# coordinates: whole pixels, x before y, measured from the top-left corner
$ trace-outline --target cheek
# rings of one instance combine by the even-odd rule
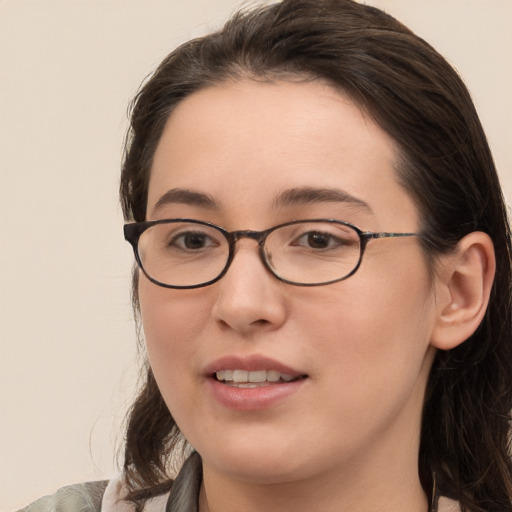
[[[434,305],[434,294],[430,277],[422,254],[415,241],[407,241],[412,247],[397,247],[393,251],[389,246],[394,240],[382,240],[380,247],[376,241],[375,252],[369,252],[366,264],[361,269],[359,281],[354,283],[358,293],[352,297],[352,312],[356,321],[360,326],[364,324],[364,330],[375,343],[376,347],[380,346],[406,353],[410,350],[426,349],[433,324],[435,310]],[[385,247],[387,241],[389,247]]]
[[[193,356],[198,350],[198,340],[210,317],[208,313],[210,306],[197,290],[175,290],[158,287],[141,276],[141,280],[139,284],[139,297],[145,342],[150,363],[162,393],[167,400],[167,393],[176,388],[175,382],[180,380],[180,385],[184,385],[183,376],[191,374],[190,369],[191,361],[195,360]]]
[[[309,318],[310,328],[309,338],[315,339],[315,352],[317,361],[321,358],[332,382],[333,395],[358,402],[362,405],[366,401],[376,400],[372,407],[378,407],[393,396],[400,402],[399,395],[410,392],[428,365],[426,358],[434,322],[433,300],[428,275],[405,267],[401,273],[390,278],[384,274],[372,273],[374,279],[363,279],[370,272],[361,272],[360,278],[356,275],[332,288],[330,297],[323,301],[323,307],[316,309],[316,316],[312,313],[315,300],[311,296],[303,304],[303,310],[297,317]],[[319,367],[319,375],[323,369]]]
[[[202,330],[203,326],[209,319],[208,312],[211,306],[200,290],[174,290],[157,286],[141,276],[139,286],[139,298],[145,336],[148,345],[159,344],[181,339],[194,339],[194,335]]]

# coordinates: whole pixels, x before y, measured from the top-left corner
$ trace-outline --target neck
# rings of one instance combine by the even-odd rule
[[[427,498],[421,486],[416,466],[409,471],[398,465],[389,465],[384,472],[365,471],[365,468],[352,466],[349,471],[332,471],[325,475],[319,475],[313,478],[281,483],[255,483],[236,480],[208,468],[204,468],[204,476],[200,496],[200,512],[233,512],[242,510],[246,512],[280,512],[284,510],[292,510],[296,512],[308,512],[320,510],[324,512],[401,512],[427,512],[428,508]]]

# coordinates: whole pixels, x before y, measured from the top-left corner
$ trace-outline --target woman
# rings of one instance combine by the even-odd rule
[[[135,99],[121,180],[121,199],[126,219],[125,236],[134,248],[138,266],[134,273],[134,306],[140,315],[148,357],[146,380],[130,413],[126,438],[123,480],[67,490],[65,501],[84,495],[91,508],[179,511],[284,510],[422,511],[433,510],[512,511],[512,464],[508,450],[512,397],[510,295],[510,237],[506,212],[489,148],[467,90],[451,67],[430,46],[382,11],[347,0],[287,1],[239,13],[218,33],[186,43],[166,58]],[[175,481],[168,475],[186,459]]]

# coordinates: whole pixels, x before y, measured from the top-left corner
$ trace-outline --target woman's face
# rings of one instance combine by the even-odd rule
[[[354,476],[370,467],[384,470],[397,459],[416,463],[423,396],[434,350],[429,345],[435,318],[435,284],[431,282],[417,237],[370,240],[359,271],[346,280],[325,286],[302,287],[281,283],[266,270],[259,257],[255,240],[239,240],[231,268],[219,282],[203,288],[179,290],[158,287],[141,275],[139,286],[141,312],[150,363],[163,396],[181,431],[202,456],[206,475],[210,472],[253,482],[285,482],[334,472]],[[321,82],[267,84],[248,80],[201,90],[184,100],[171,115],[155,153],[149,187],[147,219],[190,218],[214,223],[228,230],[261,230],[295,219],[333,218],[351,222],[365,231],[417,232],[419,215],[410,196],[398,183],[393,169],[397,159],[395,143],[348,99]],[[259,383],[252,387],[219,382],[214,371],[241,370],[293,375],[297,380]],[[195,194],[167,194],[179,188]],[[205,194],[211,201],[199,200]]]

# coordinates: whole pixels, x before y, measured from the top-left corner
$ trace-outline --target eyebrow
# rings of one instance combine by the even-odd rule
[[[182,204],[195,206],[211,210],[216,210],[220,209],[218,204],[215,199],[207,194],[186,189],[178,188],[171,189],[161,196],[155,205],[153,210],[155,211],[166,205],[173,204]]]
[[[332,188],[299,187],[286,190],[277,196],[274,201],[274,207],[281,207],[301,205],[308,205],[318,203],[347,203],[351,205],[362,209],[373,214],[371,207],[364,201],[340,189]]]
[[[309,205],[319,203],[343,203],[363,209],[372,214],[374,214],[370,206],[364,201],[340,189],[332,188],[297,187],[283,191],[273,200],[273,207],[278,208]],[[161,196],[155,205],[153,211],[156,211],[166,205],[173,204],[182,204],[194,206],[211,210],[219,210],[221,209],[218,203],[213,197],[208,194],[187,189],[179,188],[171,189]]]

